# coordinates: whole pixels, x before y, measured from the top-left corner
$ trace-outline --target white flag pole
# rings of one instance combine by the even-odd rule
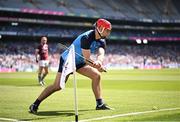
[[[72,60],[73,63],[72,67],[73,65],[72,69],[73,67],[73,76],[74,90],[74,100],[75,114],[75,122],[78,122],[78,108],[77,97],[77,93],[76,88],[77,90],[76,78],[75,71],[76,73],[75,59],[75,52],[74,45],[72,45],[73,50],[72,57],[73,62]]]

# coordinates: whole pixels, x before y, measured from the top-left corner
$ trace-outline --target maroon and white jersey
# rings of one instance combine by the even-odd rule
[[[44,45],[39,45],[37,49],[39,50],[39,53],[38,53],[40,56],[40,60],[48,60],[48,45],[46,44],[42,44]]]

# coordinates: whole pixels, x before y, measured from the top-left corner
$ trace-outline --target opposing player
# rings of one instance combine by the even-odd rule
[[[84,59],[77,55],[75,56],[77,72],[91,79],[92,81],[92,88],[96,101],[96,110],[107,110],[111,109],[111,108],[107,106],[108,105],[104,103],[102,95],[101,82],[102,63],[104,58],[105,50],[106,45],[105,40],[110,34],[111,30],[111,23],[108,21],[104,19],[98,19],[96,23],[95,24],[95,28],[94,30],[90,30],[80,35],[75,39],[73,43],[75,48],[76,53],[79,53],[82,57],[83,55],[86,59],[90,59],[90,55],[96,51],[98,52],[97,59],[93,64],[88,64]],[[61,90],[60,83],[61,75],[63,67],[63,64],[67,58],[68,50],[64,51],[66,52],[63,52],[60,58],[60,62],[58,72],[55,79],[54,84],[51,85],[46,88],[29,108],[31,113],[36,113],[41,102],[50,95],[55,92],[59,90]]]
[[[44,78],[47,76],[48,72],[48,67],[49,63],[48,56],[48,50],[47,37],[43,36],[42,38],[41,36],[41,42],[40,44],[35,51],[36,62],[39,63],[38,79],[39,84],[43,86],[44,84],[45,86]]]

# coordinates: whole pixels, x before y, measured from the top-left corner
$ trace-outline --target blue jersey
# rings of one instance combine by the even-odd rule
[[[101,47],[105,49],[106,45],[105,39],[99,39],[99,40],[97,40],[95,39],[95,31],[94,30],[90,30],[80,35],[73,41],[73,43],[72,43],[74,46],[75,48],[75,52],[78,53],[79,55],[75,54],[75,61],[77,66],[78,65],[83,63],[85,63],[84,59],[81,56],[83,56],[83,54],[82,54],[82,49],[89,49],[91,53],[95,53],[97,51],[97,49]],[[70,51],[66,50],[62,54],[61,56],[62,56],[63,60],[65,61],[67,57],[68,52]],[[81,56],[78,56],[81,55]]]

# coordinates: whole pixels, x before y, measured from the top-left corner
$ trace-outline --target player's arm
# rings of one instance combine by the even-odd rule
[[[86,64],[91,65],[89,66],[95,67],[93,66],[94,62],[94,61],[90,59],[90,57],[91,53],[89,49],[82,49],[82,53]]]
[[[88,39],[86,38],[88,37],[83,37],[81,41],[81,43],[82,53],[86,63],[87,64],[91,66],[92,66],[93,61],[90,59],[91,52],[90,51],[90,43]],[[92,63],[88,62],[91,61],[92,61]]]
[[[104,52],[105,52],[103,48],[100,48],[98,52],[100,52],[98,54],[97,61],[94,61],[90,59],[90,54],[91,56],[90,50],[82,49],[83,57],[84,55],[85,59],[88,59],[84,61],[87,63],[85,64],[87,64],[97,69],[101,72],[105,72],[103,71],[107,72],[106,71],[102,66],[102,62],[104,58]]]
[[[91,53],[89,49],[82,49],[82,53],[84,58],[88,60],[86,60],[84,61],[91,60],[90,57]]]
[[[82,52],[83,56],[85,59],[86,64],[87,64],[93,67],[98,69],[101,68],[101,64],[103,64],[101,62],[97,60],[98,61],[94,61],[90,59],[90,54],[91,56],[90,50],[86,49],[82,49]]]
[[[100,63],[101,61],[101,65],[104,59],[105,52],[104,48],[100,47],[98,50],[97,59]]]
[[[85,60],[86,64],[87,64],[93,67],[98,69],[101,68],[101,64],[97,61],[94,62],[94,61],[90,59],[91,52],[90,51],[91,40],[86,36],[85,36],[83,37],[82,37],[81,41],[81,45],[83,57],[85,57]]]
[[[36,49],[35,52],[35,56],[37,64],[38,63],[39,51],[39,49]]]
[[[87,37],[89,36],[83,36],[81,39],[81,47],[83,56],[85,59],[85,63],[91,66],[93,66],[93,62],[90,58],[91,53],[90,50],[91,40]],[[90,60],[91,62],[92,63],[89,62]]]
[[[105,71],[104,70],[102,63],[104,59],[104,56],[105,52],[104,48],[100,47],[98,50],[97,59],[94,63],[93,65],[96,67],[94,68],[96,68],[101,72]]]

